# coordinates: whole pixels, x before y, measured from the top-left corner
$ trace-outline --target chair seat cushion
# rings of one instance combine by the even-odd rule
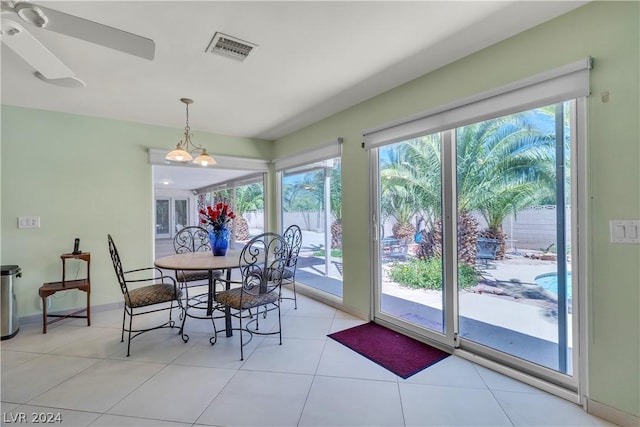
[[[267,293],[256,295],[242,292],[242,288],[234,288],[229,290],[220,292],[216,294],[215,298],[218,303],[225,305],[238,310],[251,308],[276,302],[279,298],[278,293],[274,291]]]
[[[178,282],[187,282],[204,280],[208,280],[208,271],[205,270],[201,271],[177,271],[176,278]],[[222,277],[222,272],[218,270],[213,270],[213,278],[216,279]]]
[[[125,296],[125,304],[131,308],[143,307],[149,305],[176,300],[176,299],[181,297],[181,290],[176,290],[173,284],[154,284],[130,290]]]
[[[294,273],[292,269],[286,268],[285,268],[283,272],[283,279],[291,279],[294,277]]]
[[[287,280],[291,281],[294,277],[295,273],[292,269],[285,268],[282,273],[278,273],[280,272],[276,270],[273,270],[269,275],[269,279],[272,280],[276,280],[277,277],[281,274],[282,281],[283,280]]]

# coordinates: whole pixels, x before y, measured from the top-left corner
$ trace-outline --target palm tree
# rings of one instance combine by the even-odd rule
[[[331,226],[331,248],[342,248],[342,198],[341,175],[341,162],[339,158],[330,172],[330,179],[331,183],[330,190],[330,207],[334,220]]]
[[[458,199],[459,212],[480,212],[488,224],[487,229],[479,233],[484,237],[495,239],[499,242],[498,256],[503,257],[506,237],[501,225],[508,214],[516,214],[519,210],[537,203],[549,195],[554,187],[555,174],[554,165],[555,135],[540,131],[535,125],[537,120],[533,110],[475,124],[458,129],[456,134]]]
[[[390,159],[381,172],[382,202],[383,213],[393,216],[397,219],[399,223],[409,224],[411,219],[415,218],[415,227],[408,230],[419,230],[424,221],[426,230],[434,230],[441,214],[441,163],[440,134],[434,134],[414,139],[405,144],[399,145],[393,154],[387,152],[386,156]]]
[[[305,173],[301,175],[295,175],[283,179],[283,203],[282,207],[284,212],[301,211],[303,214],[303,218],[306,223],[304,229],[311,229],[310,224],[309,211],[320,211],[323,203],[323,199],[317,195],[322,194],[323,188],[323,181],[319,176],[317,171]]]
[[[440,172],[440,150],[439,135],[431,135],[419,138],[390,150],[384,150],[380,155],[386,158],[380,174],[381,196],[381,213],[384,221],[389,217],[395,218],[397,222],[394,228],[394,237],[407,239],[412,238],[421,221],[425,221],[428,228],[432,228],[441,211],[441,189],[439,176]],[[411,224],[412,218],[416,218],[416,227]]]
[[[553,160],[555,137],[535,126],[540,117],[530,111],[470,125],[456,130],[457,168],[458,232],[458,244],[461,261],[469,263],[475,262],[476,223],[469,214],[477,210],[484,217],[489,226],[482,234],[499,240],[503,248],[506,235],[501,231],[501,224],[507,215],[538,202],[548,195],[554,186],[555,173]],[[426,248],[425,253],[439,253],[441,208],[440,143],[437,135],[431,135],[412,140],[402,145],[381,170],[382,200],[383,209],[394,209],[394,199],[405,197],[409,203],[415,203],[414,213],[419,213],[426,219],[430,234],[429,244],[437,247]]]
[[[411,222],[417,211],[417,204],[414,195],[401,186],[396,186],[392,184],[393,179],[388,179],[382,174],[380,180],[384,183],[382,192],[383,202],[382,208],[386,216],[391,216],[397,221],[393,226],[392,231],[395,238],[406,240],[412,239],[415,233],[415,228]]]
[[[236,217],[234,221],[234,226],[235,238],[241,241],[248,240],[250,236],[247,220],[243,216],[244,212],[260,210],[264,208],[264,194],[262,184],[256,183],[235,188],[235,209]]]

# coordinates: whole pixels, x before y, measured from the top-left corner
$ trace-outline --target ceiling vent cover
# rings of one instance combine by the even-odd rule
[[[206,50],[208,52],[218,54],[236,59],[237,60],[244,61],[253,50],[258,47],[258,45],[218,32],[216,32],[213,37]]]

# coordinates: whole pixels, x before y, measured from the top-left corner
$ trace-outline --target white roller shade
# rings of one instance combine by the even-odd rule
[[[252,171],[256,171],[269,172],[269,161],[261,159],[225,156],[214,154],[213,155],[218,164],[208,167],[212,169],[247,170]],[[148,148],[149,159],[149,163],[153,165],[161,165],[165,166],[169,165],[183,167],[189,167],[202,168],[202,166],[190,163],[169,162],[165,158],[166,154],[171,150],[162,149]]]
[[[240,178],[206,187],[203,187],[196,190],[197,194],[202,194],[210,192],[215,192],[243,186],[256,183],[264,183],[265,173],[261,173],[257,174],[253,174],[248,176],[244,176]]]
[[[382,126],[364,131],[364,148],[369,149],[413,138],[526,110],[589,95],[590,91],[589,77],[593,59],[587,58],[550,71],[546,72],[485,92]]]
[[[311,163],[339,157],[341,156],[341,145],[343,141],[343,138],[339,137],[338,138],[313,149],[303,151],[290,156],[279,158],[273,161],[276,172],[304,165]]]

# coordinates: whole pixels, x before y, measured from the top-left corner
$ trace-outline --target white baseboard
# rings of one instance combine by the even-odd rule
[[[591,399],[587,399],[587,412],[594,416],[598,417],[602,419],[616,424],[617,425],[625,427],[636,427],[640,426],[640,417],[635,416]]]

